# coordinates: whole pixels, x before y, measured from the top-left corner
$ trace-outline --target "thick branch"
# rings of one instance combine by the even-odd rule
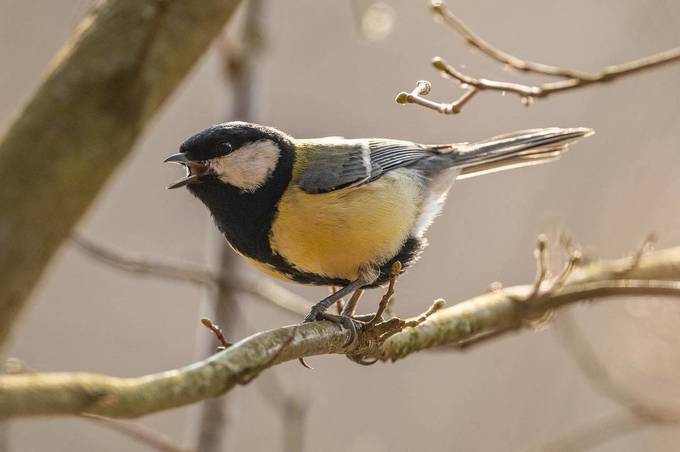
[[[206,49],[236,8],[238,0],[109,0],[102,3],[80,23],[72,37],[50,64],[46,78],[0,140],[0,178],[4,186],[0,193],[0,304],[0,345],[6,340],[15,319],[49,260],[114,170],[127,154],[144,127]]]
[[[463,348],[469,344],[523,328],[527,319],[537,318],[537,314],[575,302],[615,296],[680,296],[680,247],[646,254],[639,259],[633,258],[595,262],[571,272],[564,284],[531,297],[535,285],[516,286],[484,294],[433,314],[423,322],[399,331],[405,321],[391,319],[360,335],[354,346],[348,350],[341,348],[350,334],[333,323],[321,322],[280,328],[256,334],[207,359],[183,368],[137,378],[118,378],[94,374],[66,373],[0,376],[0,417],[88,413],[116,417],[133,417],[180,406],[223,394],[238,384],[246,384],[267,368],[286,361],[320,354],[345,353],[351,356],[371,357],[393,362],[417,351],[447,344]],[[553,287],[553,281],[546,281],[546,287]]]

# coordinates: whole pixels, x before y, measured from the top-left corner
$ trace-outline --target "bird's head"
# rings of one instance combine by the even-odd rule
[[[289,152],[292,146],[292,139],[274,128],[243,122],[229,122],[210,127],[192,136],[180,146],[179,153],[170,156],[164,161],[183,165],[186,169],[186,176],[167,187],[171,189],[185,186],[193,192],[203,184],[227,184],[243,192],[252,193],[265,186],[275,170],[283,152]]]

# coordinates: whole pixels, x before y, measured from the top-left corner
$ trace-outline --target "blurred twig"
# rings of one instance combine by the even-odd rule
[[[677,425],[680,421],[680,414],[647,402],[616,381],[599,359],[585,337],[580,332],[568,313],[563,313],[555,329],[562,344],[572,357],[591,384],[599,393],[622,406],[624,411],[593,421],[581,427],[528,451],[553,452],[575,452],[589,449],[640,429],[652,426],[662,426]]]
[[[51,62],[44,80],[0,138],[0,177],[3,187],[0,192],[0,347],[7,340],[14,322],[46,265],[117,166],[123,160],[146,125],[214,39],[239,4],[238,0],[109,0],[96,3],[96,7],[76,28],[73,35]]]
[[[158,260],[130,256],[86,238],[78,233],[72,235],[72,242],[87,256],[118,270],[144,276],[151,276],[166,279],[177,282],[187,282],[212,288],[224,285],[271,303],[275,306],[297,316],[304,315],[309,312],[310,303],[303,298],[271,281],[259,276],[245,276],[233,271],[228,279],[214,272],[204,268],[187,264],[176,264]]]
[[[395,101],[402,104],[414,103],[444,114],[458,114],[464,105],[479,91],[496,91],[504,93],[508,92],[520,96],[523,104],[528,106],[535,99],[544,98],[555,93],[612,81],[618,78],[672,63],[680,61],[680,47],[675,48],[625,63],[606,67],[600,71],[591,73],[525,60],[517,57],[497,48],[475,33],[440,0],[433,0],[431,4],[431,8],[436,17],[440,18],[455,31],[462,36],[466,43],[509,68],[526,73],[531,73],[560,78],[560,80],[534,85],[478,78],[463,73],[440,57],[435,57],[432,62],[433,67],[444,76],[455,79],[465,89],[465,93],[458,99],[449,103],[434,102],[424,98],[430,91],[429,82],[419,81],[417,87],[412,92],[400,92]]]
[[[81,417],[123,434],[138,442],[142,443],[160,452],[193,452],[194,449],[187,448],[176,445],[172,439],[157,431],[146,427],[138,423],[113,419],[107,417],[89,414],[82,414]]]
[[[626,411],[596,420],[583,427],[551,441],[533,450],[548,452],[566,452],[586,450],[642,428],[653,425],[657,426],[676,425],[680,420],[680,414],[650,403],[626,387],[614,377],[596,354],[586,337],[582,334],[569,312],[563,312],[555,326],[554,330],[563,346],[577,364],[594,389],[604,396],[622,406]],[[645,255],[651,251],[656,238],[655,234],[649,234],[642,242],[635,253],[630,256],[627,266],[622,268],[623,272],[631,271],[638,267]],[[569,255],[579,254],[578,248],[570,238],[562,236],[562,243]]]
[[[283,452],[302,452],[304,448],[305,431],[306,419],[308,411],[308,401],[302,400],[297,396],[287,394],[285,389],[274,373],[270,373],[258,381],[258,388],[267,402],[275,409],[282,424],[283,436]]]
[[[569,313],[565,312],[557,323],[555,331],[565,349],[572,357],[591,384],[599,393],[621,405],[642,421],[665,424],[680,422],[680,412],[674,412],[652,404],[634,393],[614,378],[599,358],[586,338],[581,332]],[[641,243],[636,251],[630,256],[628,264],[620,271],[627,272],[635,271],[651,251],[656,240],[655,234],[649,234]],[[573,240],[566,240],[570,244],[573,248]],[[574,253],[573,249],[567,252]]]
[[[377,324],[373,329],[360,331],[354,345],[344,348],[350,332],[326,321],[280,328],[255,334],[206,359],[182,368],[136,378],[120,378],[86,373],[67,373],[0,376],[0,418],[35,415],[79,414],[84,412],[112,417],[134,417],[188,404],[224,394],[237,385],[247,384],[267,368],[286,361],[321,354],[344,354],[388,361],[398,360],[419,351],[447,344],[461,348],[525,328],[527,320],[576,302],[618,297],[680,296],[680,247],[646,253],[632,269],[631,257],[615,260],[591,260],[586,264],[573,269],[562,284],[556,286],[553,279],[545,281],[545,288],[533,296],[534,284],[510,287],[489,292],[433,313],[420,323],[393,318]]]
[[[259,55],[263,30],[263,2],[259,0],[250,0],[244,3],[244,15],[238,40],[229,39],[227,33],[223,33],[222,39],[218,40],[220,54],[222,62],[222,72],[227,90],[233,94],[230,118],[245,121],[253,121],[256,79],[255,62]],[[239,284],[237,273],[237,255],[228,245],[221,235],[215,232],[219,237],[217,241],[217,265],[222,284],[218,285],[217,290],[210,294],[213,314],[218,327],[213,326],[213,330],[225,349],[228,345],[221,332],[220,327],[230,331],[235,330],[238,323],[237,295],[235,289]],[[227,421],[227,401],[225,396],[203,402],[199,419],[196,447],[202,452],[222,452],[226,451]],[[214,350],[208,343],[208,349],[204,352],[205,356],[210,356]]]
[[[556,324],[555,331],[564,347],[596,390],[602,395],[619,404],[640,420],[647,423],[659,423],[664,424],[680,422],[680,414],[654,404],[645,400],[616,380],[609,372],[606,367],[598,357],[589,342],[582,334],[569,314],[565,313]]]
[[[578,452],[585,451],[603,444],[611,440],[630,433],[636,429],[650,425],[642,422],[634,415],[628,412],[622,412],[595,420],[581,428],[574,430],[538,447],[527,449],[526,452]]]

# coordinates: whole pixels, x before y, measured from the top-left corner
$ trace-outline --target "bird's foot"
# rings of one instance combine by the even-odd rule
[[[337,324],[347,329],[351,334],[343,346],[344,349],[350,346],[356,341],[357,335],[357,324],[361,327],[365,322],[352,317],[348,315],[335,315],[319,311],[313,307],[310,312],[305,318],[302,323],[310,323],[310,322],[326,320]],[[299,358],[298,361],[306,368],[312,369],[312,367],[308,365],[304,358]],[[366,316],[357,316],[361,318]]]
[[[343,346],[344,349],[350,346],[356,341],[358,328],[360,328],[365,324],[367,320],[370,320],[369,316],[360,316],[354,317],[347,315],[338,315],[322,312],[315,312],[313,308],[311,313],[304,319],[303,323],[309,323],[315,321],[327,320],[343,327],[350,332],[350,336]]]

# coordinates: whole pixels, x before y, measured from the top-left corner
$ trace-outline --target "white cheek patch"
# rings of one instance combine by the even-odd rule
[[[210,160],[211,170],[224,182],[248,192],[253,192],[264,185],[275,169],[280,155],[280,150],[276,143],[270,140],[260,140],[239,148],[227,155]]]

